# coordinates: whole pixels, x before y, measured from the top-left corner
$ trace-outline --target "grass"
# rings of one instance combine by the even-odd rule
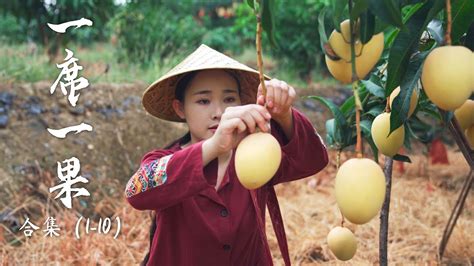
[[[48,80],[54,78],[53,72],[54,64],[49,64],[48,59],[41,50],[33,50],[25,44],[19,45],[0,45],[0,82],[7,82],[7,83],[19,81],[33,82],[40,80]]]
[[[143,67],[138,64],[127,62],[118,62],[116,55],[116,47],[108,43],[94,43],[87,47],[83,47],[72,44],[66,47],[73,52],[75,58],[79,59],[78,64],[84,68],[79,75],[88,79],[90,83],[104,82],[105,83],[126,83],[143,82],[149,85],[179,62],[180,58],[172,58],[163,63],[156,62],[152,63],[147,67]],[[12,45],[10,44],[0,44],[0,82],[4,83],[33,82],[44,80],[54,81],[58,76],[60,71],[55,65],[64,62],[65,50],[61,51],[56,59],[50,61],[44,49],[40,46],[34,47],[27,44]],[[268,56],[264,56],[264,62],[265,72],[272,77],[285,81],[295,87],[304,88],[308,86],[307,82],[299,78],[296,70],[288,67],[284,64],[275,59]],[[237,60],[252,67],[256,68],[256,53],[254,48],[248,48],[241,54],[234,57]],[[320,71],[312,71],[312,81],[318,83],[333,85],[338,83],[333,79],[323,77]]]

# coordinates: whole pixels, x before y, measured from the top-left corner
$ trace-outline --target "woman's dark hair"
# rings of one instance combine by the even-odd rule
[[[175,98],[182,102],[184,102],[184,97],[185,91],[189,84],[194,78],[198,72],[199,71],[194,71],[186,74],[179,80],[176,86],[175,93]]]
[[[194,71],[186,74],[179,80],[176,86],[175,93],[175,98],[184,103],[184,97],[185,91],[189,84],[193,79],[199,71]],[[152,246],[154,236],[156,229],[156,211],[152,217],[152,222],[150,228],[150,234],[149,239],[150,243],[150,247],[148,252],[143,260],[140,265],[145,266],[148,262]],[[191,135],[189,130],[185,135],[178,139],[173,141],[164,147],[164,149],[168,149],[172,147],[178,143],[181,145],[188,143],[191,139]],[[241,90],[239,80],[235,74],[231,72],[223,70],[234,78],[238,85],[238,89],[239,95]]]

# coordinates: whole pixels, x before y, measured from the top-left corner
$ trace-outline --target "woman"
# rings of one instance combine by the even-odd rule
[[[273,186],[277,184],[303,178],[317,173],[328,164],[327,151],[321,139],[307,118],[292,106],[296,95],[295,90],[284,82],[274,79],[266,81],[267,91],[266,97],[261,95],[258,72],[202,44],[198,49],[147,89],[143,96],[144,107],[150,114],[165,120],[188,123],[189,132],[166,148],[153,150],[143,157],[139,170],[131,177],[126,189],[126,199],[137,210],[156,210],[150,237],[150,250],[144,261],[144,265],[273,265],[265,233],[265,205],[269,205],[269,211],[285,262],[288,266],[290,262],[281,216]],[[282,160],[278,171],[267,184],[256,190],[249,191],[240,184],[235,173],[234,162],[235,149],[242,138],[258,129],[264,132],[270,132],[280,143],[282,150]]]

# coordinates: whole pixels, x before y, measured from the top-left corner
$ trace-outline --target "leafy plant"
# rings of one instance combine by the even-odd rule
[[[56,56],[60,49],[66,47],[71,40],[78,40],[84,44],[89,43],[94,40],[104,40],[107,36],[107,32],[103,30],[107,22],[113,15],[116,9],[115,4],[113,0],[66,0],[46,1],[42,0],[38,1],[14,1],[0,0],[0,10],[5,14],[9,14],[15,16],[18,22],[9,27],[16,28],[21,27],[22,35],[26,34],[28,38],[47,47],[48,52],[52,58]],[[91,19],[94,23],[92,27],[84,27],[79,30],[72,30],[65,34],[59,34],[48,28],[47,23],[57,24],[79,19],[82,17]]]
[[[179,53],[186,53],[195,48],[200,44],[205,32],[205,28],[197,23],[193,16],[191,7],[186,5],[186,1],[181,2],[167,1],[147,1],[141,2],[135,1],[130,3],[122,10],[117,15],[111,23],[114,25],[118,39],[119,52],[118,56],[120,61],[126,59],[132,62],[137,62],[146,65],[155,60],[161,63],[173,56]]]

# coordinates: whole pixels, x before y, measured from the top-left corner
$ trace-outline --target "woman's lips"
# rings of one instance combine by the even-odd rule
[[[213,132],[213,133],[217,130],[217,126],[212,126],[214,127],[209,127],[209,130]]]

